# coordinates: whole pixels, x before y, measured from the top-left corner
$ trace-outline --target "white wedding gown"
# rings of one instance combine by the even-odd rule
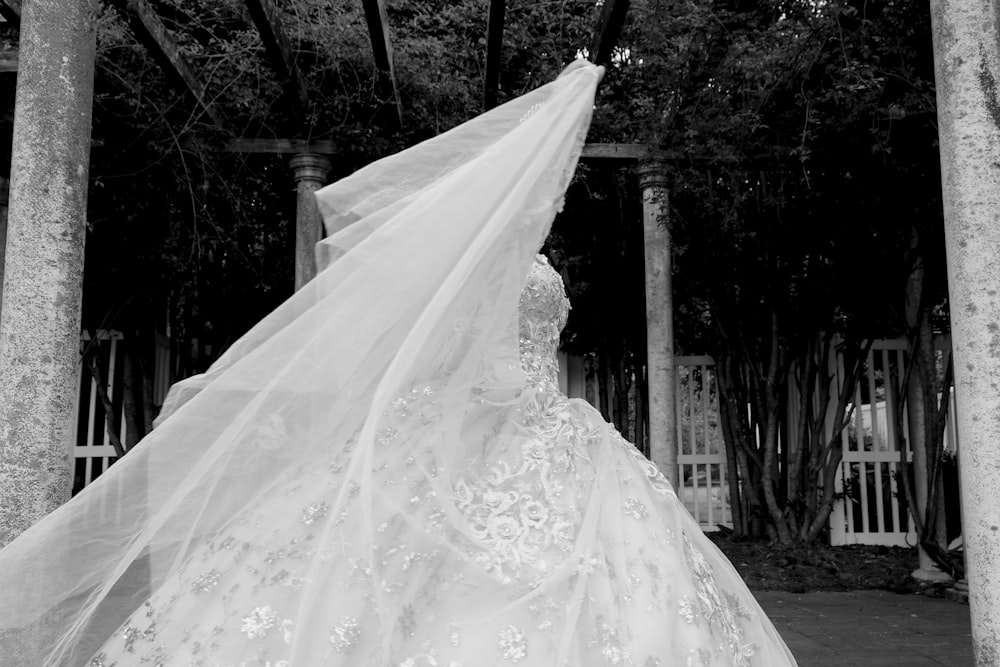
[[[524,392],[498,413],[484,400],[491,424],[475,435],[451,492],[473,539],[452,536],[459,550],[441,548],[425,528],[443,525],[435,493],[423,478],[410,479],[409,470],[435,462],[386,457],[377,474],[379,490],[398,504],[419,507],[419,530],[390,512],[373,517],[377,526],[374,548],[380,559],[377,580],[351,539],[365,518],[347,509],[338,520],[335,537],[323,541],[316,530],[340,487],[351,484],[342,458],[315,463],[278,484],[204,543],[172,578],[110,638],[89,667],[149,665],[291,665],[287,647],[299,633],[310,637],[308,650],[297,657],[295,665],[381,665],[418,666],[554,665],[565,640],[571,665],[696,665],[779,666],[792,662],[775,631],[725,557],[703,535],[662,475],[583,401],[567,399],[558,389],[556,351],[569,306],[558,274],[541,259],[532,266],[520,303],[521,364],[528,380]],[[397,400],[391,425],[383,427],[383,448],[408,439],[420,453],[422,440],[433,440],[439,417],[424,397],[433,396],[434,386],[424,386]],[[376,586],[398,615],[384,625],[371,587]],[[303,586],[324,591],[318,602],[304,610],[299,599]],[[599,507],[595,522],[584,524],[587,507]],[[573,575],[549,586],[553,573],[568,570]],[[319,567],[304,567],[316,553],[322,554]],[[590,546],[582,554],[575,546],[583,539]]]
[[[558,274],[535,256],[560,205],[586,136],[600,69],[578,61],[554,82],[412,149],[381,161],[317,193],[329,235],[317,248],[320,274],[230,348],[206,373],[172,387],[157,429],[83,492],[0,551],[0,664],[22,667],[210,667],[458,667],[735,666],[782,667],[795,661],[731,565],[700,531],[662,475],[586,402],[568,399],[558,390],[556,348],[569,307]]]

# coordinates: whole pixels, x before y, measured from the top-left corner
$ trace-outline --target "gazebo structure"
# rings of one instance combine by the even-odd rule
[[[72,398],[76,392],[83,260],[83,222],[85,218],[95,46],[94,30],[87,17],[97,6],[90,1],[75,14],[45,2],[28,4],[23,17],[18,0],[0,0],[0,17],[20,27],[20,51],[0,56],[3,69],[19,76],[9,213],[0,230],[12,230],[7,247],[0,338],[5,341],[0,382],[9,388],[0,399],[0,489],[0,545],[8,541],[67,499],[70,487],[68,450],[73,431]],[[295,231],[295,289],[315,276],[313,249],[324,230],[313,196],[327,181],[337,142],[236,136],[222,110],[207,97],[202,81],[148,0],[114,0],[113,5],[174,86],[228,139],[210,149],[227,152],[276,154],[286,157],[297,192]],[[647,304],[661,305],[647,310],[651,458],[677,483],[677,455],[674,419],[674,372],[670,238],[665,224],[667,191],[666,162],[653,147],[641,144],[587,144],[581,159],[611,161],[636,167],[643,200]],[[244,0],[270,62],[298,118],[305,116],[310,101],[284,24],[274,0]],[[392,42],[384,0],[361,0],[382,98],[388,101],[382,115],[390,125],[401,126],[406,120],[394,66]],[[497,104],[506,7],[504,0],[489,1],[482,100],[484,111]],[[603,5],[588,48],[596,63],[609,62],[629,7],[628,0],[607,0]],[[13,388],[26,365],[45,378],[26,393]],[[64,85],[64,75],[52,77],[50,62],[66,62],[71,86]],[[29,224],[38,219],[59,220],[58,233]],[[47,118],[61,118],[59,133],[41,132]],[[58,303],[56,318],[36,305]],[[68,173],[58,167],[68,160],[80,167]],[[42,26],[61,40],[40,39]],[[29,464],[28,459],[44,462],[40,468]],[[59,265],[60,276],[50,269]]]

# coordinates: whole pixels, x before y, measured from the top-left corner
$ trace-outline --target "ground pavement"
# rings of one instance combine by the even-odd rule
[[[855,591],[799,594],[779,592],[760,592],[755,595],[802,667],[877,667],[888,666],[925,667],[945,665],[952,667],[973,667],[971,644],[969,606],[955,601],[910,594],[899,594],[883,591]]]

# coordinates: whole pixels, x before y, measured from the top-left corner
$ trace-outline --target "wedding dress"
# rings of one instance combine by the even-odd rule
[[[28,627],[28,636],[3,664],[318,667],[337,665],[418,667],[543,666],[794,665],[794,659],[729,562],[703,535],[660,472],[584,401],[567,399],[558,389],[556,349],[569,307],[560,277],[535,251],[545,237],[580,152],[600,71],[578,62],[554,82],[438,138],[365,169],[317,195],[331,235],[317,251],[323,269],[316,279],[229,350],[208,372],[174,387],[155,432],[83,493],[0,552],[0,584],[16,594],[0,602],[0,628]]]

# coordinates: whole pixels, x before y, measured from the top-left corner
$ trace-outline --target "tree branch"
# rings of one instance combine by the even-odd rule
[[[146,0],[112,0],[112,4],[131,27],[135,35],[174,84],[193,98],[196,103],[218,128],[225,129],[225,122],[221,112],[208,101],[204,87],[198,79],[168,30]]]

